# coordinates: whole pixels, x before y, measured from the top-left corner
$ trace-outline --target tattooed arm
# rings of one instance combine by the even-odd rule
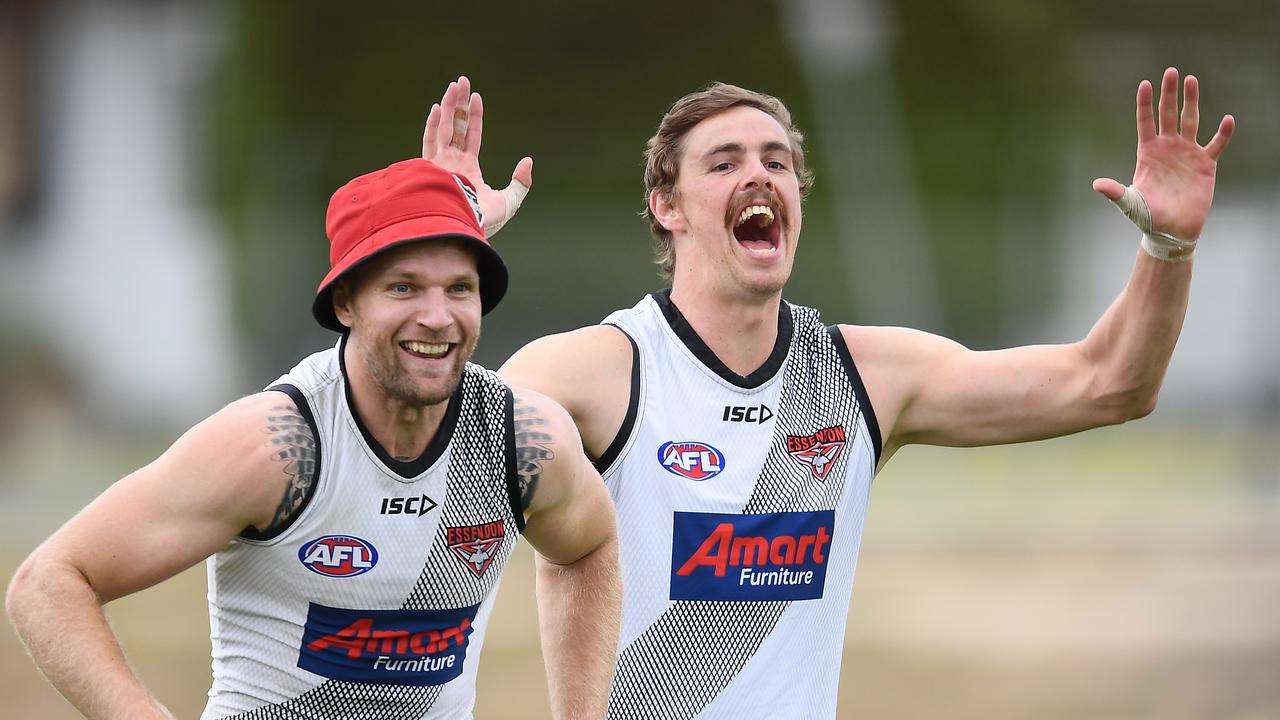
[[[267,528],[251,528],[257,533],[271,535],[287,527],[305,506],[313,491],[316,478],[316,439],[312,430],[290,397],[284,396],[271,406],[264,431],[273,450],[271,459],[280,463],[286,481],[284,491]]]
[[[577,429],[566,411],[542,394],[516,388],[514,413],[517,469],[526,521],[525,535],[538,553],[535,557],[541,638],[553,713],[556,718],[600,718],[604,716],[618,639],[621,597],[621,585],[613,507],[600,477],[584,454]]]
[[[187,432],[155,461],[115,483],[32,553],[11,580],[7,597],[7,611],[36,664],[55,687],[88,718],[161,718],[169,715],[132,672],[100,606],[160,582],[211,555],[247,527],[269,529],[299,507],[311,474],[306,467],[315,441],[286,396],[268,391],[234,402]]]

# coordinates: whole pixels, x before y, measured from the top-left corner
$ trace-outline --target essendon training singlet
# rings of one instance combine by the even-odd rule
[[[623,625],[608,717],[635,720],[798,718],[834,718],[846,616],[869,493],[880,450],[879,431],[864,388],[839,330],[822,326],[816,310],[781,303],[777,344],[763,366],[745,378],[729,371],[694,332],[665,291],[648,296],[634,307],[605,318],[630,336],[634,354],[631,407],[621,433],[598,463],[616,505],[624,582]]]
[[[392,459],[374,440],[353,410],[340,347],[311,355],[269,388],[290,395],[317,439],[317,481],[304,509],[287,528],[268,538],[248,531],[207,561],[214,683],[202,718],[273,719],[404,719],[470,717],[474,703],[476,670],[499,579],[524,523],[516,495],[511,391],[491,372],[468,363],[437,435],[421,457],[408,463]]]

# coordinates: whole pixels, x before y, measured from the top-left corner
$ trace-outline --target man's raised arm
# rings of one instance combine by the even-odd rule
[[[1094,180],[1094,189],[1114,202],[1142,231],[1141,249],[1126,287],[1083,340],[1072,344],[1032,346],[977,353],[935,335],[895,328],[841,326],[842,332],[862,373],[883,428],[888,428],[882,461],[904,444],[987,445],[1052,437],[1144,416],[1152,410],[1181,328],[1189,296],[1192,255],[1212,203],[1217,161],[1234,131],[1234,118],[1225,115],[1207,146],[1198,145],[1199,89],[1195,76],[1185,78],[1183,111],[1178,110],[1178,72],[1170,67],[1161,80],[1157,130],[1151,83],[1143,81],[1137,90],[1137,163],[1130,187],[1110,179]]]

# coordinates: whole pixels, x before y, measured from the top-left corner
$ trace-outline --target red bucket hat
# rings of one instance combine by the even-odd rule
[[[388,249],[412,242],[446,238],[462,239],[476,254],[483,315],[492,310],[504,296],[508,285],[508,272],[498,253],[485,240],[482,215],[472,185],[462,176],[451,173],[424,159],[410,159],[353,179],[333,194],[326,217],[326,229],[330,242],[330,270],[319,286],[311,311],[321,326],[339,332],[346,332],[348,328],[338,321],[333,309],[332,296],[334,283],[358,266]]]

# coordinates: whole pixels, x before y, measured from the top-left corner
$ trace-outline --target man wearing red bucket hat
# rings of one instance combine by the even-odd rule
[[[327,216],[331,266],[316,295],[312,310],[320,325],[342,333],[336,347],[310,356],[262,392],[233,403],[190,430],[156,461],[116,483],[30,556],[11,583],[8,608],[35,661],[64,695],[88,717],[166,718],[167,713],[131,673],[99,605],[158,582],[207,557],[214,681],[204,718],[469,718],[474,701],[476,670],[500,576],[520,534],[535,546],[543,645],[556,717],[600,718],[604,710],[617,640],[620,594],[613,509],[568,414],[545,396],[504,385],[493,373],[470,363],[483,315],[497,305],[507,288],[507,269],[485,239],[483,214],[470,181],[425,159],[413,159],[354,179],[334,193]]]

